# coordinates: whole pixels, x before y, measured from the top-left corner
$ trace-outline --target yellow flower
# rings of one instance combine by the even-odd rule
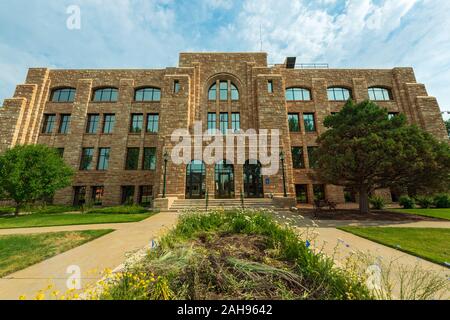
[[[45,298],[45,293],[44,295],[41,291],[40,294],[39,292],[35,298],[35,300],[44,300]]]
[[[21,295],[19,298],[19,300],[26,300],[26,296],[25,295]]]

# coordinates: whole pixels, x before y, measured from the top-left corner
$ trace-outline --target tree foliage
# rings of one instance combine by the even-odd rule
[[[414,193],[420,192],[445,191],[449,190],[450,184],[450,148],[447,142],[438,142],[434,137],[415,126],[407,124],[405,116],[401,115],[389,118],[387,110],[381,108],[369,100],[356,105],[353,101],[348,101],[342,111],[325,119],[324,125],[329,129],[318,138],[319,148],[317,152],[318,175],[324,182],[351,188],[360,193],[360,212],[369,212],[368,195],[376,189],[394,187],[408,188]]]
[[[8,150],[0,156],[0,194],[4,197],[15,201],[16,205],[16,216],[25,204],[44,199],[51,198],[57,190],[68,186],[72,183],[73,169],[66,165],[55,149],[42,145],[25,145],[23,146],[17,146]]]

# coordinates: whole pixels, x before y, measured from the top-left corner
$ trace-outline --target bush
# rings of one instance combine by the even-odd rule
[[[157,248],[151,251],[144,261],[125,271],[132,275],[143,275],[133,284],[127,279],[119,279],[106,289],[100,299],[160,299],[197,300],[214,298],[219,299],[272,298],[301,299],[373,299],[374,297],[365,284],[365,280],[359,276],[337,267],[332,259],[307,247],[306,240],[301,238],[290,228],[282,226],[267,214],[249,210],[241,211],[214,211],[206,213],[193,212],[180,216],[177,226],[161,239]],[[148,284],[144,291],[139,283]],[[155,281],[160,281],[159,286],[155,285]]]
[[[401,196],[399,200],[399,204],[405,209],[414,209],[415,207],[415,200],[411,198],[408,196]]]
[[[31,206],[27,208],[28,207],[24,208],[27,209],[24,211],[28,211],[34,214],[59,214],[63,213],[79,211],[79,209],[75,207],[71,206],[57,205],[44,205],[40,206]]]
[[[135,214],[148,213],[150,212],[146,209],[140,206],[132,205],[134,206],[118,206],[114,207],[96,208],[89,209],[88,208],[87,213],[103,214]]]
[[[428,196],[419,196],[415,198],[416,202],[420,207],[425,209],[433,206],[434,202],[433,198],[432,198]]]
[[[374,196],[369,199],[370,204],[371,204],[373,209],[378,210],[382,210],[385,208],[386,204],[386,203],[385,199],[379,196]]]
[[[0,207],[0,215],[4,215],[13,214],[15,212],[15,208],[13,207]]]
[[[442,194],[435,196],[434,201],[436,207],[439,208],[450,208],[450,195],[448,194]]]

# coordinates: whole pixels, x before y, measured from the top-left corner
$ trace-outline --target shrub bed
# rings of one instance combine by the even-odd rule
[[[231,299],[308,299],[316,300],[331,299],[335,300],[348,299],[374,299],[371,293],[365,285],[364,276],[335,266],[333,260],[321,253],[310,249],[310,242],[299,237],[292,229],[278,224],[269,215],[246,210],[224,212],[191,213],[181,216],[176,228],[163,238],[158,247],[150,252],[143,261],[112,277],[102,292],[100,299],[129,300],[174,299],[178,300],[189,299],[201,300],[206,299],[226,300]]]

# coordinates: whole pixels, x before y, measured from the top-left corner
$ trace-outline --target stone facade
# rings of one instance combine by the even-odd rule
[[[281,145],[285,155],[285,172],[288,197],[294,198],[296,194],[296,185],[305,187],[308,203],[314,198],[314,185],[320,185],[320,181],[313,180],[306,148],[316,146],[316,139],[325,130],[323,123],[325,117],[340,110],[344,102],[329,101],[326,90],[331,87],[341,87],[350,89],[354,100],[360,102],[368,98],[368,88],[376,86],[389,89],[393,99],[377,102],[392,113],[404,113],[410,122],[418,125],[441,139],[448,139],[436,99],[428,96],[424,85],[417,83],[412,68],[396,68],[387,70],[337,69],[290,69],[283,65],[267,66],[267,53],[180,53],[179,67],[156,70],[68,70],[30,69],[25,84],[17,86],[14,97],[5,101],[0,113],[0,152],[18,144],[44,144],[57,148],[64,148],[64,160],[76,169],[80,168],[82,148],[94,148],[93,164],[97,164],[98,148],[110,148],[109,168],[105,171],[92,170],[78,171],[71,187],[56,193],[55,203],[73,204],[75,186],[86,187],[86,198],[90,197],[94,186],[104,186],[102,205],[115,205],[121,203],[123,186],[135,186],[134,201],[139,202],[139,186],[152,186],[154,198],[162,198],[164,169],[163,152],[171,152],[175,145],[171,138],[172,132],[177,129],[187,129],[194,134],[194,121],[201,121],[206,129],[209,113],[216,113],[218,128],[220,113],[227,113],[231,127],[231,115],[239,113],[241,129],[278,129],[281,134]],[[186,165],[177,165],[168,160],[166,197],[186,198],[187,170]],[[130,133],[131,114],[155,114],[159,114],[159,131],[155,133]],[[115,126],[112,133],[86,134],[87,114],[98,114],[102,129],[104,114],[115,114]],[[231,99],[211,101],[208,97],[210,86],[221,81],[227,81],[239,90],[239,99],[235,101]],[[278,174],[262,178],[263,196],[284,197],[282,170]],[[161,90],[161,101],[135,102],[135,89],[152,86]],[[118,102],[93,102],[93,93],[96,88],[113,87],[118,89]],[[243,164],[234,164],[234,192],[228,195],[237,198],[246,190]],[[292,87],[310,89],[311,101],[286,101],[285,90]],[[68,87],[76,89],[74,102],[52,102],[51,95],[55,89]],[[131,147],[140,148],[139,170],[125,170],[126,150]],[[156,147],[156,170],[142,170],[143,148]],[[211,197],[216,194],[217,185],[214,165],[206,165],[205,189]],[[343,188],[326,185],[325,190],[326,198],[339,203],[344,201]],[[303,147],[305,169],[294,169],[291,147]],[[53,133],[42,133],[44,114],[55,114],[57,120]],[[61,114],[71,114],[70,130],[65,134],[57,133]],[[289,132],[288,113],[299,114],[301,132]],[[303,113],[314,114],[316,131],[306,133],[303,121]],[[244,152],[248,160],[249,150],[236,145],[234,159],[226,159],[226,150],[222,158],[231,162]],[[274,89],[269,92],[268,87],[269,81]],[[176,81],[179,85],[179,90],[174,90]],[[192,159],[198,159],[198,155],[192,154]],[[228,86],[228,97],[231,90]]]

